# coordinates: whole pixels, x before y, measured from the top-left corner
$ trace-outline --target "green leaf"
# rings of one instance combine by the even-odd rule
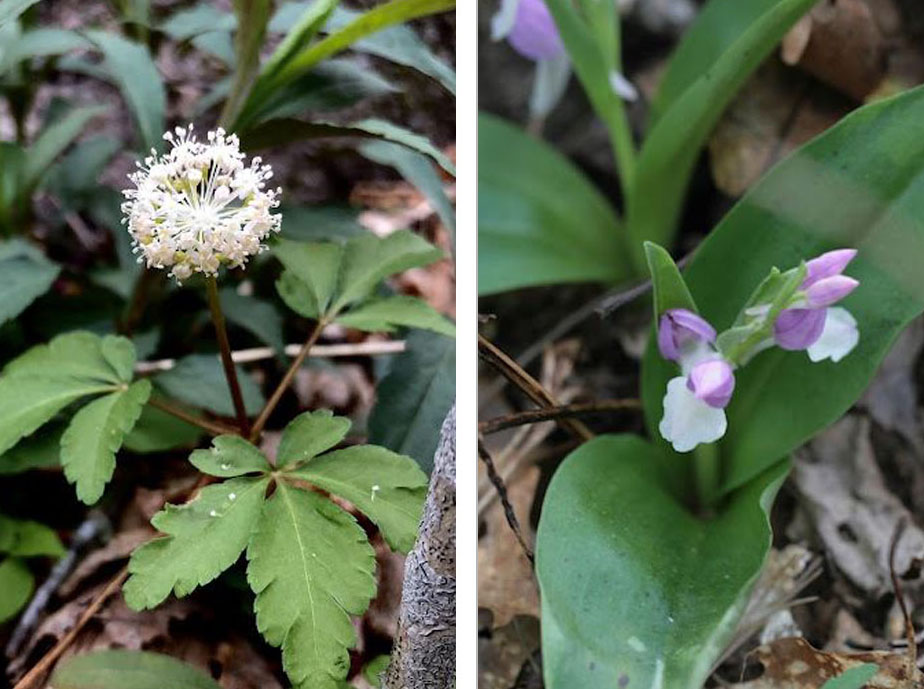
[[[29,8],[37,3],[39,0],[0,0],[0,28],[9,22],[16,19]]]
[[[14,239],[0,244],[0,324],[19,315],[23,311],[36,299],[47,292],[59,274],[59,267],[46,259],[41,253],[21,240]]]
[[[719,445],[726,492],[747,482],[844,414],[863,392],[897,336],[924,308],[924,173],[924,89],[918,88],[898,97],[861,108],[775,168],[740,201],[700,246],[684,275],[703,316],[720,331],[733,324],[742,305],[774,265],[785,269],[833,248],[854,247],[860,252],[846,272],[861,284],[842,304],[857,319],[860,335],[858,347],[841,362],[811,363],[804,352],[764,351],[736,373],[736,389],[728,410],[728,432]],[[641,374],[647,425],[655,438],[662,412],[661,401],[673,366],[648,349]]]
[[[67,481],[75,485],[78,498],[86,504],[94,504],[99,500],[115,469],[115,456],[122,444],[124,437],[136,423],[150,394],[152,384],[147,380],[139,380],[124,390],[112,393],[91,402],[77,412],[61,439],[61,461]]]
[[[74,108],[66,115],[46,128],[28,149],[21,183],[24,190],[30,191],[38,185],[45,173],[59,155],[74,141],[93,118],[106,110],[102,106]]]
[[[664,248],[647,241],[644,246],[649,269],[652,278],[654,311],[655,319],[659,318],[661,314],[670,309],[682,308],[696,313],[697,309],[694,301],[679,270],[670,255]]]
[[[228,321],[249,331],[256,337],[270,346],[278,354],[282,354],[285,347],[283,336],[283,318],[272,304],[252,296],[242,296],[234,289],[229,287],[221,290],[219,295],[223,312]]]
[[[338,681],[346,677],[350,664],[347,648],[355,645],[356,635],[349,616],[363,614],[375,592],[375,556],[363,530],[350,515],[316,493],[295,489],[280,481],[275,492],[265,503],[258,525],[247,551],[249,584],[256,594],[257,627],[270,644],[282,647],[284,669],[297,689],[337,689]]]
[[[700,520],[686,511],[669,489],[664,454],[635,436],[599,436],[572,453],[555,473],[544,502],[537,539],[537,570],[542,596],[544,677],[548,689],[569,689],[573,687],[615,687],[628,681],[628,686],[700,689],[733,633],[772,541],[767,512],[789,466],[783,462],[732,496],[725,508],[713,520]]]
[[[84,331],[76,331],[57,336],[47,344],[37,345],[7,364],[3,371],[4,377],[25,377],[36,376],[41,378],[66,377],[108,383],[115,386],[125,382],[120,375],[112,366],[103,353],[103,339],[92,333]]]
[[[101,342],[101,351],[104,358],[116,374],[118,380],[124,383],[128,383],[132,381],[134,374],[134,366],[136,362],[136,353],[134,344],[127,338],[122,336],[106,335]]]
[[[24,558],[44,556],[59,557],[64,554],[65,550],[54,530],[45,525],[35,521],[14,519],[0,514],[0,552],[11,556]]]
[[[303,243],[280,239],[274,248],[274,253],[288,270],[281,280],[280,294],[290,307],[309,318],[316,318],[326,312],[335,291],[343,253],[343,246],[335,243]]]
[[[60,439],[63,429],[57,429],[53,431],[44,430],[24,440],[0,456],[0,476],[17,474],[34,469],[47,469],[59,467]]]
[[[549,146],[499,118],[483,113],[479,115],[478,230],[479,294],[490,294],[512,289],[551,283],[597,281],[615,283],[633,275],[624,247],[621,224],[609,203],[571,162]]]
[[[25,31],[9,47],[0,59],[0,71],[6,71],[19,62],[33,58],[50,57],[89,47],[90,43],[75,31],[56,28],[39,27]]]
[[[639,157],[634,186],[628,203],[627,228],[630,234],[632,256],[640,268],[645,266],[641,243],[647,239],[669,247],[672,242],[692,170],[706,140],[728,103],[787,31],[816,2],[812,0],[780,0],[770,9],[749,25],[712,66],[696,80],[658,121],[647,137]]]
[[[440,175],[426,156],[406,146],[384,140],[380,140],[363,144],[359,149],[363,156],[375,162],[393,167],[409,182],[423,193],[444,224],[454,236],[455,230],[455,217],[452,205],[445,193]]]
[[[58,663],[48,685],[58,689],[163,689],[166,685],[172,689],[221,689],[220,685],[201,670],[170,656],[151,652],[113,649],[92,652],[67,658]]]
[[[343,241],[369,232],[358,222],[359,210],[350,207],[338,205],[328,205],[326,206],[297,206],[283,207],[280,211],[286,219],[282,227],[281,236],[286,239],[301,241],[319,241],[324,240]]]
[[[306,5],[299,5],[300,15],[288,31],[282,42],[278,46],[262,68],[261,76],[265,81],[277,74],[302,50],[309,45],[326,22],[339,0],[316,0]]]
[[[424,301],[414,297],[400,295],[390,297],[370,300],[338,317],[336,322],[349,327],[372,332],[378,331],[392,332],[401,326],[429,330],[450,337],[455,337],[455,327],[449,320]]]
[[[865,663],[861,665],[849,668],[839,676],[829,679],[822,685],[821,689],[861,689],[879,672],[879,667],[873,663]]]
[[[225,103],[220,120],[224,124],[233,122],[244,103],[260,68],[260,52],[272,8],[272,0],[234,0],[233,5],[237,22],[234,45],[236,62],[230,93]]]
[[[347,417],[336,417],[328,410],[319,410],[312,412],[306,412],[299,415],[287,425],[283,432],[277,453],[277,464],[278,468],[293,467],[335,446],[343,440],[352,425]]]
[[[444,257],[443,252],[411,231],[401,230],[382,239],[370,234],[349,240],[345,246],[337,293],[332,310],[338,312],[344,307],[369,295],[377,284],[387,277],[411,268],[430,264]]]
[[[159,29],[175,40],[180,41],[187,40],[199,35],[215,31],[234,31],[237,26],[237,18],[232,14],[222,10],[209,2],[201,2],[192,7],[181,9],[173,13],[159,25]]]
[[[370,442],[384,446],[398,453],[411,456],[428,472],[432,469],[434,454],[437,448],[442,423],[455,398],[455,340],[423,331],[411,331],[407,338],[407,350],[395,358],[389,372],[377,386],[377,400],[369,419]]]
[[[220,416],[231,417],[236,415],[222,365],[217,354],[193,354],[180,359],[172,369],[159,374],[153,379],[156,387],[169,396],[197,408],[206,409]],[[245,408],[248,414],[255,415],[261,410],[265,401],[260,389],[251,376],[238,366],[237,374],[241,389]]]
[[[352,503],[378,525],[392,549],[405,553],[413,547],[427,491],[428,479],[414,460],[381,447],[364,445],[331,452],[312,459],[292,474]]]
[[[390,661],[390,655],[384,654],[375,657],[364,666],[362,672],[363,676],[370,685],[376,688],[381,687],[381,675],[387,671]]]
[[[165,127],[166,96],[161,77],[153,60],[146,47],[110,32],[95,30],[86,32],[86,36],[102,51],[104,58],[103,68],[121,91],[137,123],[143,148],[147,149],[159,147]]]
[[[261,451],[242,437],[233,435],[222,435],[213,439],[211,448],[196,450],[190,455],[189,460],[193,465],[203,473],[222,478],[238,477],[249,473],[260,472],[269,472],[273,468]]]
[[[146,405],[134,427],[124,438],[123,447],[135,453],[151,453],[195,445],[203,433],[201,429],[159,409]]]
[[[166,536],[155,538],[134,551],[128,566],[130,576],[122,588],[126,603],[135,610],[155,607],[173,592],[179,598],[216,578],[236,561],[247,546],[259,517],[269,479],[262,478],[237,478],[207,486],[191,501],[182,505],[168,505],[152,519],[152,525]]]
[[[34,587],[34,578],[23,561],[17,558],[6,558],[0,565],[0,625],[16,615],[20,609],[26,605],[30,598]]]

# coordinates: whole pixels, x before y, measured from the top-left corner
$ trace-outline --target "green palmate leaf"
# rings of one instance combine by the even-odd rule
[[[221,689],[220,685],[213,680],[204,672],[170,656],[151,652],[114,649],[94,652],[70,657],[60,662],[56,667],[49,684],[56,689],[162,689],[166,687],[173,689]]]
[[[0,553],[16,557],[24,558],[42,556],[58,557],[64,554],[65,550],[54,530],[43,524],[34,521],[14,519],[0,514]]]
[[[452,323],[423,300],[413,297],[402,295],[371,300],[338,317],[336,322],[359,330],[392,332],[401,326],[430,330],[451,337],[455,337],[455,329]]]
[[[369,232],[358,222],[359,210],[343,205],[330,205],[326,206],[304,206],[282,207],[280,211],[285,218],[281,233],[281,237],[305,242],[327,240],[340,242]]]
[[[674,103],[649,133],[639,157],[636,177],[628,204],[627,224],[634,258],[639,269],[645,265],[641,242],[648,239],[668,247],[673,239],[691,172],[704,143],[730,100],[792,25],[814,4],[814,0],[780,0],[754,21]]]
[[[429,473],[433,465],[433,458],[438,444],[441,425],[455,398],[455,342],[451,339],[423,331],[412,331],[407,338],[407,351],[396,357],[388,373],[377,387],[377,400],[369,419],[370,442],[384,446],[396,452],[411,456]]]
[[[344,439],[351,425],[350,420],[344,417],[335,417],[329,410],[320,410],[312,412],[306,412],[298,416],[286,426],[282,435],[277,453],[277,466],[281,468],[295,466],[335,446]]]
[[[280,355],[286,346],[283,337],[283,318],[272,304],[251,296],[242,296],[235,290],[229,287],[221,290],[219,295],[223,312],[228,321],[249,331],[256,337],[267,344]]]
[[[879,667],[873,663],[867,663],[850,668],[838,676],[828,680],[822,685],[821,689],[861,689],[879,672]]]
[[[54,430],[45,429],[19,443],[0,457],[0,476],[16,474],[35,469],[47,469],[59,467],[60,439],[63,429],[59,428]]]
[[[103,69],[121,91],[136,120],[143,148],[148,149],[159,146],[165,127],[166,96],[161,77],[147,48],[122,37],[114,33],[95,30],[86,32],[87,36],[104,55]]]
[[[137,453],[150,453],[194,445],[203,433],[201,429],[157,408],[147,405],[143,409],[138,420],[130,432],[125,436],[123,446],[130,451]]]
[[[455,228],[455,218],[451,203],[445,193],[441,177],[427,156],[403,145],[383,140],[363,144],[359,149],[363,156],[378,163],[393,167],[408,181],[422,192],[436,211],[443,223],[454,236]]]
[[[208,410],[221,416],[233,417],[235,412],[222,365],[217,354],[196,354],[184,357],[177,362],[174,368],[157,375],[154,379],[155,386],[171,397],[182,401],[194,407]],[[251,415],[257,414],[262,407],[265,401],[259,387],[249,375],[238,366],[237,373],[246,410]]]
[[[541,284],[594,281],[617,282],[633,274],[623,244],[621,224],[609,203],[569,161],[551,147],[498,118],[482,113],[479,117],[479,197],[478,201],[479,247],[479,293],[486,294]]]
[[[720,331],[733,324],[741,306],[774,266],[790,267],[830,249],[852,247],[860,251],[847,270],[861,285],[843,304],[857,320],[860,334],[858,347],[840,362],[812,363],[804,353],[775,349],[758,354],[747,366],[736,372],[736,390],[727,411],[728,431],[718,447],[724,471],[724,491],[746,483],[842,415],[863,392],[899,332],[924,309],[924,186],[924,89],[919,88],[898,97],[860,109],[776,167],[739,202],[699,248],[684,275],[704,317]],[[661,401],[673,368],[649,348],[643,367],[642,389],[648,427],[655,438],[662,412]]]
[[[349,240],[345,246],[343,259],[334,310],[338,311],[342,308],[369,295],[377,284],[387,277],[410,268],[430,264],[444,257],[443,252],[412,232],[403,230],[391,234],[382,239],[372,235],[366,235]]]
[[[137,610],[157,606],[172,592],[178,596],[185,596],[196,588],[213,580],[236,561],[247,546],[259,516],[269,478],[236,478],[203,488],[196,498],[181,506],[169,505],[152,519],[152,525],[166,535],[154,539],[134,551],[128,568],[131,575],[122,588],[127,604]]]
[[[265,503],[257,529],[247,550],[249,584],[257,595],[255,603],[258,628],[270,644],[282,647],[284,669],[297,689],[337,689],[339,680],[345,679],[350,664],[347,650],[357,639],[349,616],[363,613],[375,593],[375,557],[364,531],[351,516],[318,494],[293,488],[280,481],[275,492]]]
[[[660,450],[633,436],[600,436],[573,452],[555,474],[544,502],[537,543],[537,570],[542,596],[544,676],[548,689],[630,686],[700,689],[732,634],[772,541],[767,512],[788,467],[780,464],[737,492],[714,520],[699,520],[687,512],[667,486],[665,459]]]
[[[644,246],[649,269],[652,277],[654,312],[656,320],[666,310],[680,308],[696,312],[696,305],[676,265],[668,252],[664,248],[647,241]]]
[[[331,300],[335,291],[344,249],[339,243],[303,243],[281,239],[273,250],[287,270],[280,282],[286,286],[280,288],[280,293],[289,306],[306,317],[315,318],[327,312]]]
[[[78,136],[93,118],[105,111],[105,107],[92,107],[76,108],[63,117],[46,128],[28,149],[23,170],[22,187],[27,193],[37,186],[45,173],[55,160]]]
[[[271,471],[272,467],[261,451],[240,436],[224,435],[213,439],[211,448],[207,450],[203,449],[197,450],[190,455],[189,460],[195,467],[204,473],[223,478],[238,477],[250,473]]]
[[[413,547],[429,480],[414,460],[381,447],[368,445],[353,447],[328,453],[312,459],[292,474],[351,502],[378,525],[392,549],[406,553]]]
[[[31,596],[34,586],[34,578],[23,561],[13,557],[0,561],[0,624],[12,618],[21,608],[25,606]]]
[[[15,239],[0,244],[0,324],[17,316],[35,300],[49,289],[59,274],[59,267],[46,259],[40,252],[21,240]]]
[[[115,456],[125,436],[135,425],[150,394],[151,384],[146,380],[139,380],[123,390],[111,393],[88,404],[76,413],[61,439],[61,461],[67,480],[75,485],[78,498],[86,504],[94,504],[101,496],[115,469]]]
[[[112,366],[103,353],[103,338],[89,332],[78,331],[61,335],[51,340],[48,344],[35,346],[6,365],[3,371],[4,377],[67,377],[108,383],[116,385],[126,382]],[[115,336],[106,336],[115,340],[120,339]]]

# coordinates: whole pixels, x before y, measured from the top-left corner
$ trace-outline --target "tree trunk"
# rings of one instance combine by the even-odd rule
[[[456,472],[455,449],[455,406],[444,419],[417,543],[407,558],[397,634],[390,664],[384,678],[383,689],[452,689],[455,685],[455,634]]]

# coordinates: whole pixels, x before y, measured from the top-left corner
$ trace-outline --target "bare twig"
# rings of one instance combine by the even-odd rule
[[[583,403],[577,403],[541,409],[518,412],[498,417],[479,423],[479,432],[486,435],[517,426],[601,412],[636,410],[641,409],[641,402],[636,399],[614,399]]]
[[[155,397],[150,397],[148,402],[151,406],[170,414],[190,424],[201,428],[214,435],[237,434],[239,430],[216,421],[211,421],[191,414],[182,409],[160,399]]]
[[[315,345],[311,350],[312,357],[327,358],[383,355],[400,353],[406,351],[406,342],[402,340],[374,341],[325,345]],[[232,359],[237,364],[251,363],[271,359],[278,353],[271,347],[256,347],[232,352]],[[134,369],[137,374],[151,374],[171,370],[176,366],[177,360],[172,358],[138,362]],[[294,358],[300,353],[304,344],[288,344],[284,350],[285,355]]]
[[[486,468],[488,476],[496,490],[502,505],[508,525],[514,533],[529,562],[534,564],[534,554],[524,539],[519,522],[508,496],[507,490],[503,480],[498,474],[491,455],[484,446],[483,439],[479,436],[478,453]]]
[[[81,630],[96,614],[109,597],[116,592],[128,576],[127,567],[123,567],[105,587],[93,600],[85,611],[66,635],[62,637],[16,685],[13,689],[31,689],[50,670],[52,666],[74,641]]]
[[[311,333],[279,384],[274,391],[256,420],[250,434],[251,443],[257,440],[270,416],[294,378],[296,374],[320,336],[327,323],[323,318],[316,323]]]
[[[907,525],[907,520],[903,517],[897,523],[892,538],[889,554],[889,567],[891,580],[896,598],[905,623],[907,643],[908,676],[912,677],[917,666],[917,643],[913,623],[906,604],[901,586],[900,580],[895,567],[895,559],[898,543]]]
[[[559,407],[558,402],[539,382],[524,370],[514,361],[486,338],[479,334],[479,353],[482,358],[495,366],[502,375],[519,388],[532,400],[541,407],[546,408]],[[589,440],[595,436],[583,423],[575,419],[567,418],[561,418],[556,421],[567,430],[584,440]]]

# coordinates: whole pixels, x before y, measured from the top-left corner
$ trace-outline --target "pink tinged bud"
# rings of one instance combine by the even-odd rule
[[[781,312],[774,324],[774,339],[777,345],[786,350],[795,351],[806,349],[815,343],[821,335],[824,329],[826,317],[826,309],[800,309],[787,309]]]
[[[806,277],[802,285],[802,290],[823,279],[841,274],[846,267],[857,254],[857,249],[840,249],[824,253],[806,263],[807,272]]]
[[[563,54],[564,48],[553,18],[543,0],[519,0],[514,25],[508,36],[508,40],[513,48],[523,56],[533,60],[540,60],[556,58]]]
[[[842,275],[836,275],[820,279],[805,290],[807,304],[808,308],[824,308],[834,304],[849,295],[859,284],[858,280]]]
[[[723,359],[714,359],[697,364],[689,374],[687,381],[687,387],[699,399],[714,408],[720,409],[726,407],[730,400],[735,386],[735,379],[731,365]]]
[[[713,343],[716,338],[716,331],[709,323],[695,313],[686,309],[671,309],[664,312],[661,317],[658,329],[658,346],[663,357],[669,360],[676,361],[680,360],[684,346],[690,342],[699,341]]]

